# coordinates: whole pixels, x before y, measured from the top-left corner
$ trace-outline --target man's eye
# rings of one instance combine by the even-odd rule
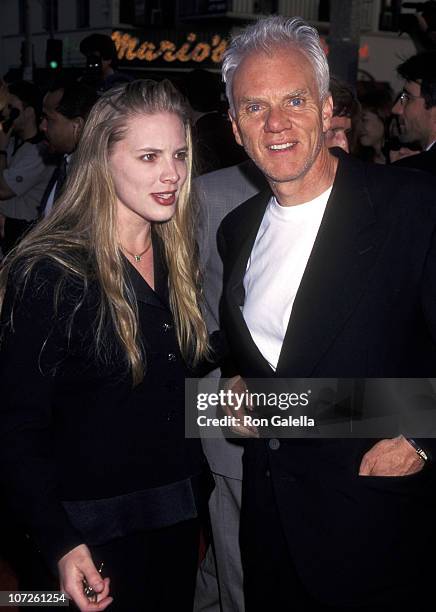
[[[150,162],[155,160],[156,158],[156,154],[154,153],[147,153],[143,155],[141,159],[145,161],[149,161]]]
[[[301,98],[292,98],[290,101],[291,106],[294,107],[299,107],[303,105],[303,99]]]
[[[261,105],[259,104],[252,104],[247,107],[247,111],[250,113],[254,113],[260,111],[261,109]]]

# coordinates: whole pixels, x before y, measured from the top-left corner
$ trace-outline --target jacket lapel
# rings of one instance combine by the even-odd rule
[[[242,343],[248,350],[260,369],[267,376],[271,375],[272,371],[268,363],[264,358],[251,336],[241,310],[245,300],[245,293],[243,282],[249,258],[267,205],[272,194],[269,187],[249,200],[249,207],[250,215],[244,228],[238,228],[238,236],[239,240],[235,240],[236,249],[233,257],[229,258],[233,261],[229,271],[225,288],[229,314],[233,325],[241,339]]]
[[[284,377],[294,376],[309,377],[338,334],[357,304],[367,285],[368,278],[374,266],[381,239],[381,231],[377,229],[375,214],[366,186],[364,165],[344,155],[340,159],[334,184],[319,231],[296,297],[279,359],[276,375]]]

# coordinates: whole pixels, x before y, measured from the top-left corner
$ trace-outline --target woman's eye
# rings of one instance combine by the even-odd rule
[[[177,160],[185,161],[187,159],[188,155],[187,151],[179,151],[181,152],[177,152],[175,156]]]
[[[156,158],[156,154],[154,153],[147,153],[142,156],[142,160],[147,161],[154,161]]]

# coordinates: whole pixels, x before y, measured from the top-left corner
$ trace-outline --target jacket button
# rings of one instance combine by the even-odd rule
[[[173,326],[172,325],[168,323],[164,323],[162,327],[162,328],[165,333],[172,329]]]
[[[274,438],[269,440],[269,446],[271,450],[278,450],[280,446],[280,443],[278,439],[277,439]]]
[[[169,353],[167,357],[168,361],[171,362],[177,361],[176,360],[176,355],[173,353]]]

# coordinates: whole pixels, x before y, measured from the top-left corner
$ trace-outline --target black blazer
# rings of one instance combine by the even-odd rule
[[[428,172],[436,176],[436,144],[434,144],[428,151],[424,151],[418,154],[410,156],[405,157],[401,159],[394,163],[395,166],[406,168],[412,168]]]
[[[218,234],[219,250],[224,262],[224,286],[221,307],[222,324],[232,351],[233,372],[248,378],[328,377],[433,377],[436,372],[436,184],[431,176],[389,167],[366,164],[341,153],[331,196],[292,309],[276,373],[270,368],[253,341],[240,310],[244,300],[243,278],[256,235],[271,193],[269,189],[247,201],[224,218]],[[415,587],[430,567],[434,573],[433,543],[436,539],[434,467],[426,467],[417,475],[404,478],[358,477],[359,461],[376,440],[349,440],[283,439],[270,444],[267,440],[245,441],[244,466],[243,518],[249,521],[260,498],[255,485],[270,472],[290,552],[307,589],[323,602],[334,606],[370,602],[396,591],[401,598],[402,589]],[[424,442],[436,458],[435,439]],[[421,559],[418,570],[411,559]]]
[[[47,259],[38,264],[25,288],[9,284],[2,314],[3,340],[0,353],[0,442],[1,476],[12,503],[51,564],[79,543],[98,544],[136,529],[163,527],[198,515],[196,477],[205,471],[205,462],[199,441],[184,438],[184,380],[189,371],[180,354],[168,301],[167,276],[155,239],[155,292],[151,289],[134,268],[124,260],[137,299],[141,339],[146,352],[147,368],[143,382],[132,389],[131,377],[110,325],[106,328],[104,353],[97,357],[93,349],[96,330],[96,310],[100,297],[98,284],[92,281],[82,305],[83,285]],[[54,307],[54,285],[62,275],[65,283],[58,302]],[[13,329],[7,324],[14,299]],[[72,313],[76,310],[70,333],[68,337]]]

